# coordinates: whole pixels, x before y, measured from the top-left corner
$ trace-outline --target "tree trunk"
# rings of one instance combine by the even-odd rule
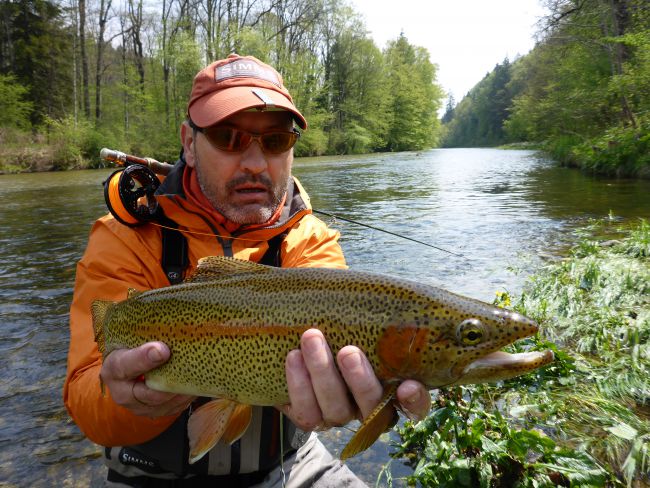
[[[82,71],[83,108],[85,117],[88,119],[90,118],[89,83],[88,57],[86,50],[86,40],[85,36],[86,18],[86,5],[85,0],[79,0],[78,4],[79,14],[79,36]]]
[[[108,18],[108,13],[111,7],[111,0],[101,0],[99,12],[99,29],[97,42],[96,65],[95,83],[96,87],[95,96],[95,124],[97,125],[101,118],[101,93],[103,66],[103,59],[104,51],[106,46],[104,36],[106,29],[106,25]]]
[[[133,0],[129,0],[128,4],[131,23],[131,37],[133,45],[134,55],[134,60],[139,77],[140,93],[144,95],[145,87],[145,75],[144,60],[143,45],[141,37],[143,24],[143,5],[142,0],[139,0],[135,6]]]
[[[610,5],[612,20],[612,36],[616,38],[623,36],[627,31],[630,21],[627,0],[610,0]],[[610,49],[610,59],[613,75],[618,76],[622,75],[624,71],[624,62],[628,59],[629,55],[626,47],[623,43],[617,42]],[[632,127],[637,128],[637,124],[636,119],[631,109],[625,92],[621,90],[620,97],[621,109],[623,117]]]

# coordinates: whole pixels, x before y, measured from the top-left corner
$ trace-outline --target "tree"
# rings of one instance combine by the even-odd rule
[[[389,151],[416,150],[434,146],[436,139],[436,132],[439,125],[437,112],[442,102],[443,90],[436,83],[436,69],[429,59],[429,54],[426,49],[410,45],[403,34],[396,40],[390,42],[384,54],[386,58],[390,91],[392,93],[391,116],[386,146]]]
[[[26,129],[30,126],[29,117],[32,111],[32,103],[23,99],[28,93],[27,87],[17,83],[15,77],[8,75],[0,75],[0,127],[9,127]]]
[[[78,0],[79,27],[79,40],[82,68],[82,78],[83,108],[86,119],[90,119],[90,107],[89,84],[89,76],[88,57],[86,49],[86,0]]]
[[[442,124],[448,124],[453,120],[454,116],[454,111],[456,104],[453,94],[449,94],[446,106],[445,112],[441,120]]]
[[[13,75],[17,83],[27,88],[24,101],[32,102],[31,125],[38,126],[48,117],[64,117],[71,104],[71,84],[72,34],[63,21],[61,9],[53,3],[46,0],[1,0],[0,5],[0,14],[2,31],[0,35],[0,74]]]
[[[331,49],[329,74],[330,106],[332,116],[330,128],[330,146],[334,153],[364,153],[385,146],[386,142],[385,138],[389,125],[389,113],[391,97],[382,53],[367,36],[365,28],[357,18],[349,22],[337,35]]]

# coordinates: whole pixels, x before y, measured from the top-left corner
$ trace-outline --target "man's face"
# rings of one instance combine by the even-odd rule
[[[183,135],[187,165],[195,168],[201,189],[214,208],[229,220],[239,224],[258,224],[266,222],[275,213],[287,190],[293,157],[293,149],[281,154],[269,154],[263,152],[257,140],[253,141],[247,149],[239,153],[233,153],[220,150],[213,146],[203,133],[197,132],[193,140],[191,136],[192,130],[186,126]],[[226,119],[219,124],[258,134],[274,130],[289,131],[292,127],[292,116],[287,112],[241,112]]]

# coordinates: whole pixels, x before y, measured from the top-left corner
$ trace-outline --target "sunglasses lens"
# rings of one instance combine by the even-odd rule
[[[245,150],[252,140],[251,134],[227,127],[214,126],[204,129],[203,131],[206,136],[214,146],[221,150],[229,152],[239,152]]]
[[[269,133],[261,135],[261,141],[264,151],[273,154],[279,154],[288,151],[295,144],[297,137],[296,133],[282,132],[278,132],[274,133]]]
[[[243,131],[234,128],[221,126],[212,126],[201,130],[211,143],[215,147],[223,151],[230,152],[241,152],[247,149],[253,139],[257,139],[260,143],[264,152],[272,154],[279,154],[287,151],[293,147],[299,135],[297,132],[271,132],[263,134],[259,136]]]

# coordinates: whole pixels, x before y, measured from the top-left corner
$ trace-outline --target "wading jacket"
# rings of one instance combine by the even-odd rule
[[[68,412],[85,435],[95,443],[105,446],[109,466],[113,467],[111,458],[117,456],[126,469],[119,470],[125,475],[174,473],[181,476],[187,473],[187,466],[177,466],[177,460],[152,459],[150,453],[138,457],[138,452],[146,452],[148,443],[186,443],[183,427],[179,438],[174,432],[187,414],[153,419],[135,415],[113,401],[109,390],[102,396],[99,378],[102,359],[94,339],[90,305],[94,299],[121,301],[126,298],[128,289],[147,290],[170,285],[161,265],[162,244],[160,227],[151,223],[131,229],[108,215],[96,221],[91,231],[87,248],[77,267],[75,288],[70,314],[70,340],[67,375],[64,387],[64,401]],[[222,255],[258,262],[267,251],[270,239],[284,233],[279,256],[283,267],[322,267],[345,268],[345,262],[338,240],[339,234],[312,215],[308,196],[297,180],[292,179],[280,218],[271,226],[247,230],[243,227],[231,235],[204,210],[193,204],[185,197],[182,184],[183,162],[178,162],[157,192],[157,199],[167,217],[177,223],[187,240],[189,264],[187,271],[194,268],[201,256]],[[261,465],[264,457],[234,452],[230,447],[219,444],[204,459],[200,471],[215,474],[255,472],[269,467]],[[259,435],[265,424],[277,420],[278,414],[274,409],[255,407],[251,425],[245,435],[238,443],[237,450],[258,450],[270,441]],[[168,445],[162,451],[183,454],[184,447]],[[144,446],[134,452],[116,446]]]

